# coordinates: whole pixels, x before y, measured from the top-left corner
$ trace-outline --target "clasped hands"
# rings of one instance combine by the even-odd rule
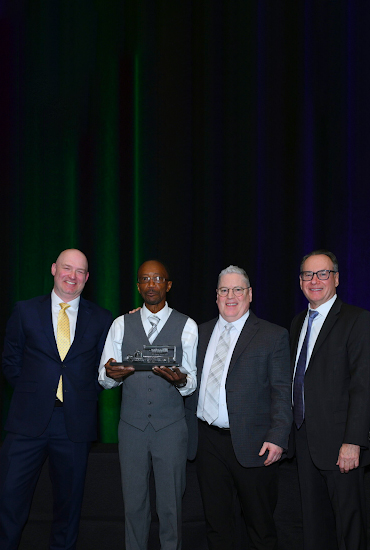
[[[155,366],[151,369],[155,374],[160,376],[164,378],[168,381],[176,386],[181,385],[185,382],[186,378],[186,374],[181,372],[177,366],[172,369],[164,366]],[[135,372],[135,368],[132,366],[119,366],[111,365],[111,361],[113,363],[117,361],[113,358],[110,358],[105,365],[106,372],[107,376],[117,381],[121,381],[122,380],[129,375],[133,374]]]

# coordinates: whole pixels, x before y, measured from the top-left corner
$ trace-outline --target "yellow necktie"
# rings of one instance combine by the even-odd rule
[[[70,329],[69,318],[65,310],[71,306],[66,303],[60,303],[61,310],[58,315],[57,330],[57,346],[60,357],[63,361],[70,347]],[[63,395],[62,376],[60,376],[56,396],[59,400],[63,402]]]

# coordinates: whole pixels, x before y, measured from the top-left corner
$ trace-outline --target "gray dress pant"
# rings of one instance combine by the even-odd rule
[[[149,479],[151,468],[153,468],[156,490],[156,506],[159,519],[159,531],[161,550],[181,550],[182,499],[185,488],[188,431],[184,418],[157,431],[150,424],[142,431],[120,420],[118,432],[119,440],[119,453],[123,495],[125,511],[125,536],[126,550],[146,550],[148,540],[151,517],[149,493]]]

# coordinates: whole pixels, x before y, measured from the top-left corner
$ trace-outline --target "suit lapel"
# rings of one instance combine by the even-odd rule
[[[312,352],[311,358],[307,368],[309,368],[311,361],[318,350],[321,346],[332,329],[338,318],[339,313],[341,308],[342,302],[338,297],[335,301],[328,314],[321,329]]]
[[[51,308],[51,295],[48,295],[41,298],[39,303],[38,310],[42,326],[51,347],[59,358],[59,354],[54,333]],[[74,354],[74,349],[78,350],[79,343],[91,319],[91,310],[87,301],[81,297],[79,305],[77,320],[75,335],[73,342],[65,358],[69,358],[71,354]]]
[[[52,319],[51,302],[51,295],[41,297],[38,307],[38,311],[41,323],[42,326],[49,343],[53,351],[59,356],[58,352],[55,339]]]
[[[78,349],[80,340],[81,340],[91,319],[91,310],[88,304],[88,302],[81,297],[80,300],[77,318],[76,328],[75,335],[73,342],[67,354],[66,358],[68,358]]]
[[[291,366],[292,374],[294,371],[295,363],[300,335],[305,318],[307,314],[307,310],[303,310],[298,316],[291,331],[290,337],[291,339]]]
[[[259,321],[255,314],[251,310],[249,316],[245,323],[243,328],[236,343],[230,362],[228,373],[229,375],[232,370],[235,364],[238,359],[255,335],[259,329]]]

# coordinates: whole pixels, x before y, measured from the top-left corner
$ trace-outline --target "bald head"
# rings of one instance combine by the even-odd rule
[[[144,300],[146,306],[151,312],[155,313],[159,311],[164,307],[166,300],[166,294],[170,289],[173,283],[167,279],[169,279],[168,273],[166,268],[162,263],[155,260],[150,260],[143,263],[138,270],[138,280],[137,287],[139,292]],[[158,277],[160,281],[155,281]]]
[[[58,297],[64,302],[68,302],[78,297],[81,293],[89,276],[88,269],[88,264],[86,256],[80,251],[76,249],[67,249],[60,253],[55,263],[52,263],[51,272],[54,277],[54,290]]]

